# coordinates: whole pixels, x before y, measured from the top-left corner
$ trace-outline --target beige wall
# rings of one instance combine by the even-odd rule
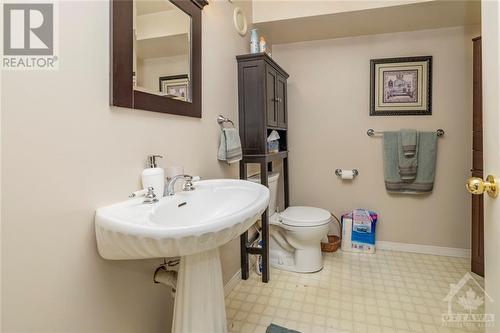
[[[216,160],[218,133],[216,115],[222,113],[237,120],[237,83],[235,55],[247,52],[247,39],[239,36],[233,28],[232,17],[233,5],[226,1],[213,1],[203,10],[203,119],[198,119],[108,107],[109,3],[105,1],[71,2],[60,4],[60,70],[50,72],[4,72],[2,79],[2,182],[2,332],[168,332],[171,320],[172,304],[166,288],[152,283],[152,271],[161,260],[112,262],[101,259],[96,250],[93,219],[95,208],[126,199],[129,192],[138,188],[146,154],[153,152],[166,155],[166,164],[173,161],[183,164],[186,172],[208,178],[237,177],[237,166],[227,167]],[[239,268],[238,240],[222,248],[224,280],[228,280]],[[251,3],[244,3],[246,13],[251,14]]]
[[[446,29],[390,34],[273,46],[273,57],[290,75],[288,88],[291,197],[292,204],[304,204],[327,208],[338,214],[357,207],[372,209],[380,214],[377,240],[462,248],[469,248],[470,228],[470,198],[464,188],[464,180],[468,177],[471,164],[472,51],[470,38],[477,35],[463,28]],[[429,117],[369,117],[369,59],[415,55],[433,55],[433,115]],[[366,129],[389,130],[409,127],[425,130],[445,129],[447,135],[439,140],[435,190],[430,196],[390,196],[384,189],[382,162],[382,139],[367,137]],[[343,182],[334,175],[335,168],[358,169],[361,174],[352,182]]]

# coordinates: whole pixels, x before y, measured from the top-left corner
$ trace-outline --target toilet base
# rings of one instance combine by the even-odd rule
[[[313,273],[322,270],[323,266],[322,256],[320,248],[316,249],[315,248],[309,249],[295,250],[294,253],[279,249],[273,248],[271,247],[269,257],[269,262],[271,266],[278,269],[300,273]],[[310,258],[316,258],[313,260]]]
[[[271,229],[270,228],[269,261],[270,265],[276,268],[289,271],[301,273],[312,273],[320,271],[323,267],[323,259],[321,249],[321,239],[327,235],[331,218],[327,219],[321,219],[313,224],[302,226],[286,225],[282,220],[282,213],[275,213],[269,218]],[[286,213],[290,209],[298,209],[321,210],[316,208],[304,207],[289,207],[283,212]],[[331,216],[329,212],[325,211],[326,217]]]

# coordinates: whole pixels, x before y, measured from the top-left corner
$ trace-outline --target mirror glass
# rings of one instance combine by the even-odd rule
[[[190,80],[191,74],[191,17],[168,0],[134,0],[133,44],[134,48],[133,63],[133,85],[136,90],[188,102],[192,101],[192,96]]]

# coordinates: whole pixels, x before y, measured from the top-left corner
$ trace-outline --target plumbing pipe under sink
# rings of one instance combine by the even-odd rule
[[[177,271],[169,270],[167,270],[165,266],[159,266],[154,273],[153,279],[155,283],[160,283],[165,285],[171,289],[171,294],[174,299],[175,295],[177,286],[177,275],[178,277]]]

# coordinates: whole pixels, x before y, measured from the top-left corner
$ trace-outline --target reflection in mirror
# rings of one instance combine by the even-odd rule
[[[134,48],[133,65],[133,82],[134,90],[145,92],[189,102],[193,101],[190,81],[191,73],[191,17],[173,4],[167,0],[134,0],[134,20],[133,24],[134,38],[133,44]]]

